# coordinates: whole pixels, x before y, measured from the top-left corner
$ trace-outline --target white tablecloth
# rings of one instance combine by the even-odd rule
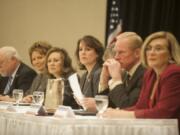
[[[178,127],[177,120],[175,119],[99,119],[95,117],[80,117],[73,119],[66,119],[44,116],[34,116],[25,114],[15,113],[7,113],[1,112],[0,115],[0,135],[178,135]]]

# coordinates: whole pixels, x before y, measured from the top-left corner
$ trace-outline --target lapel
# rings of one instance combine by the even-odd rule
[[[129,81],[129,84],[126,89],[128,91],[134,90],[133,89],[137,83],[138,80],[142,79],[144,71],[144,69],[142,65],[139,65],[135,72]]]
[[[144,88],[141,90],[147,91],[143,93],[144,95],[143,94],[143,99],[144,101],[142,102],[146,103],[146,106],[150,105],[149,104],[149,102],[152,90],[153,86],[152,84],[154,84],[156,77],[155,72],[154,74],[153,70],[150,70],[148,74],[148,75],[145,76],[145,81],[143,82],[144,84]],[[153,102],[152,104],[154,104]]]
[[[92,81],[94,77],[94,73],[101,67],[98,63],[96,63],[91,72],[89,76],[89,79]]]
[[[40,75],[39,73],[36,79],[34,85],[33,90],[36,91],[41,87],[41,82],[46,80],[43,80],[43,74],[40,73]]]
[[[23,64],[21,63],[15,75],[12,83],[10,89],[10,94],[14,88],[15,89],[18,82],[19,77],[22,69],[23,69]]]
[[[84,93],[89,92],[93,94],[94,94],[93,82],[93,78],[96,77],[94,75],[98,68],[99,69],[101,66],[97,63],[96,63],[91,72],[88,78],[89,86],[88,84],[87,88],[84,88],[86,81],[86,80],[88,73],[87,71],[84,73],[81,79],[80,84],[82,92],[86,92]]]
[[[8,78],[10,77],[2,77],[1,75],[0,80],[0,88],[2,91],[1,93],[3,93],[3,90],[4,90],[8,81]]]
[[[86,79],[87,74],[87,70],[82,76],[80,80],[80,85],[82,92],[84,91],[84,87]]]

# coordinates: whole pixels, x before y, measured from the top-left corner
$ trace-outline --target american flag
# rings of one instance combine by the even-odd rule
[[[106,29],[107,33],[106,31],[107,37],[107,47],[111,47],[111,46],[115,41],[116,40],[115,37],[119,34],[121,33],[122,29],[122,20],[120,16],[120,9],[119,11],[120,4],[119,0],[108,0],[107,19],[107,24],[106,28],[107,27]]]

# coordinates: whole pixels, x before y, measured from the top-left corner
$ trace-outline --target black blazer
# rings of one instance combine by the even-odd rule
[[[102,67],[102,66],[97,63],[93,68],[87,80],[87,74],[89,73],[85,72],[80,79],[80,84],[82,92],[86,97],[95,97],[93,96],[97,95],[98,91],[98,87],[100,79],[100,75]]]
[[[109,92],[109,106],[115,108],[115,107],[124,108],[134,105],[137,101],[140,93],[140,91],[142,84],[143,77],[145,69],[141,64],[136,70],[131,79],[128,86],[125,85],[125,82],[122,84],[117,85],[114,89]]]
[[[64,81],[64,96],[63,105],[68,106],[70,106],[74,109],[79,109],[79,105],[77,103],[74,98],[72,89],[71,88],[68,80],[66,78]]]
[[[25,91],[29,89],[33,80],[36,75],[36,72],[35,71],[25,64],[21,62],[21,63],[16,73],[15,77],[11,86],[10,89],[9,93],[6,95],[12,96],[12,93],[13,89],[23,89],[25,94]],[[8,81],[8,77],[0,77],[0,94],[4,95],[3,94],[4,90]]]

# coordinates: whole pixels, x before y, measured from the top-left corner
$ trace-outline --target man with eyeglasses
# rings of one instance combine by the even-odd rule
[[[16,49],[12,47],[8,46],[3,46],[5,47],[0,48],[0,75],[1,73],[0,80],[0,101],[9,101],[13,100],[11,98],[13,89],[21,89],[25,92],[30,87],[33,80],[36,75],[36,72],[32,69],[23,63],[20,59],[20,57]]]

